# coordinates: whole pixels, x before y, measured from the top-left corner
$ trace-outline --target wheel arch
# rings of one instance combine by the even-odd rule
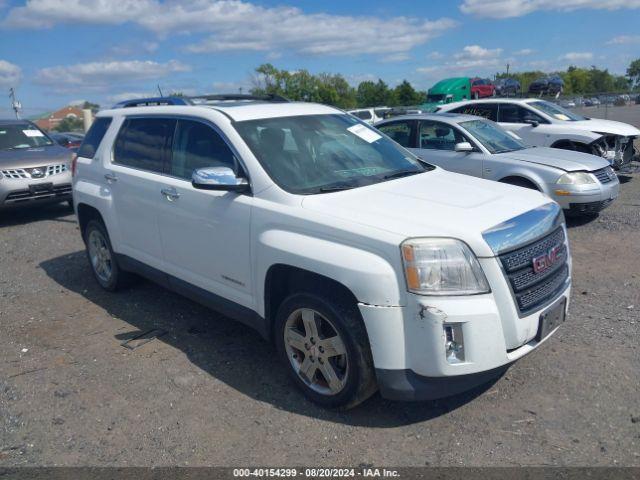
[[[266,273],[264,285],[264,309],[270,337],[273,338],[273,329],[275,316],[279,306],[289,294],[296,292],[316,293],[317,291],[341,298],[354,305],[359,302],[354,293],[344,284],[330,277],[299,267],[282,263],[278,263],[270,266]]]
[[[499,182],[514,185],[523,186],[520,184],[527,184],[534,189],[544,193],[544,190],[541,186],[539,181],[533,179],[529,176],[521,173],[517,173],[515,174],[511,174],[500,179]]]
[[[97,220],[104,224],[106,229],[106,224],[102,215],[96,208],[85,203],[78,203],[77,208],[77,216],[80,230],[83,240],[85,240],[84,236],[87,224],[92,220]]]

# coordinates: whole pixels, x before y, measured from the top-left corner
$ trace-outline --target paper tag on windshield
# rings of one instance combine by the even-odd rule
[[[383,137],[377,133],[361,124],[357,124],[347,128],[348,131],[357,136],[368,143],[373,143]]]
[[[28,137],[42,137],[45,135],[41,132],[42,131],[30,129],[32,130],[22,130],[24,134]]]
[[[565,121],[569,121],[570,119],[567,115],[563,114],[556,114],[554,115],[557,119]]]

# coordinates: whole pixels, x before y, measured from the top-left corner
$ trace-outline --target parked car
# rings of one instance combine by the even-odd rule
[[[593,106],[597,106],[601,105],[601,104],[600,100],[596,97],[592,97],[591,100],[591,105]]]
[[[505,130],[492,121],[469,115],[453,114],[422,114],[424,115],[399,117],[376,124],[376,128],[393,138],[399,132],[410,132],[400,138],[401,145],[411,150],[420,158],[450,171],[533,189],[543,192],[560,204],[567,214],[573,215],[598,213],[618,197],[619,182],[616,174],[605,159],[589,154],[541,147],[537,148],[527,147],[516,135]]]
[[[368,108],[352,110],[348,112],[353,115],[369,124],[372,124],[386,118],[386,116],[392,109],[388,107],[378,107],[376,108]]]
[[[71,200],[71,174],[69,168],[72,153],[57,144],[33,123],[25,120],[0,120],[0,210],[20,206],[63,202]]]
[[[532,82],[529,86],[528,92],[531,94],[548,95],[554,95],[562,92],[564,88],[564,82],[561,77],[557,76],[552,76],[548,77],[543,77],[536,80]]]
[[[472,98],[476,99],[494,96],[496,95],[495,87],[492,82],[488,79],[476,78],[471,78],[471,94]]]
[[[571,285],[570,260],[564,221],[559,205],[539,192],[452,173],[417,159],[413,154],[352,115],[332,107],[308,103],[283,103],[277,97],[232,96],[165,98],[166,106],[146,106],[145,100],[125,102],[124,107],[99,112],[79,152],[74,169],[74,202],[90,265],[97,282],[108,291],[125,285],[129,272],[136,272],[250,325],[276,344],[276,351],[297,386],[311,399],[325,406],[348,408],[364,400],[378,388],[386,398],[410,400],[430,399],[458,393],[488,381],[550,338],[565,318]]]
[[[439,111],[477,115],[499,123],[504,128],[517,134],[529,145],[551,147],[578,151],[598,155],[608,160],[616,170],[628,166],[636,154],[633,143],[640,135],[640,130],[634,126],[620,122],[584,117],[545,100],[531,99],[502,99],[465,102],[441,106]]]
[[[77,150],[80,146],[85,135],[71,132],[50,132],[48,135],[60,145],[68,149]]]
[[[455,77],[441,80],[428,90],[427,95],[427,101],[419,107],[422,111],[432,111],[436,109],[438,105],[455,102],[471,98],[471,83],[469,77]]]
[[[503,96],[517,96],[521,90],[521,86],[519,81],[515,79],[511,78],[500,78],[494,82],[495,87],[496,95]]]
[[[574,108],[577,106],[576,105],[575,101],[569,99],[567,100],[562,100],[558,102],[558,106],[559,105],[564,108]]]

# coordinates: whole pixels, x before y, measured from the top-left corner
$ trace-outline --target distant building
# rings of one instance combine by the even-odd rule
[[[42,117],[33,121],[42,129],[47,130],[53,130],[64,118],[71,118],[83,121],[83,113],[82,109],[76,106],[66,106],[56,111],[49,113]]]

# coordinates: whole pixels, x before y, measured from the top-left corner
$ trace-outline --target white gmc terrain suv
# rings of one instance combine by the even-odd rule
[[[100,285],[109,291],[121,287],[134,272],[211,307],[258,330],[267,339],[274,342],[294,381],[309,398],[325,406],[347,408],[358,404],[378,389],[385,398],[408,400],[432,399],[455,394],[490,381],[553,334],[565,317],[569,301],[571,264],[563,215],[557,204],[539,192],[452,173],[425,163],[376,130],[341,110],[321,105],[239,95],[137,100],[100,112],[72,166],[75,209],[93,272]]]

